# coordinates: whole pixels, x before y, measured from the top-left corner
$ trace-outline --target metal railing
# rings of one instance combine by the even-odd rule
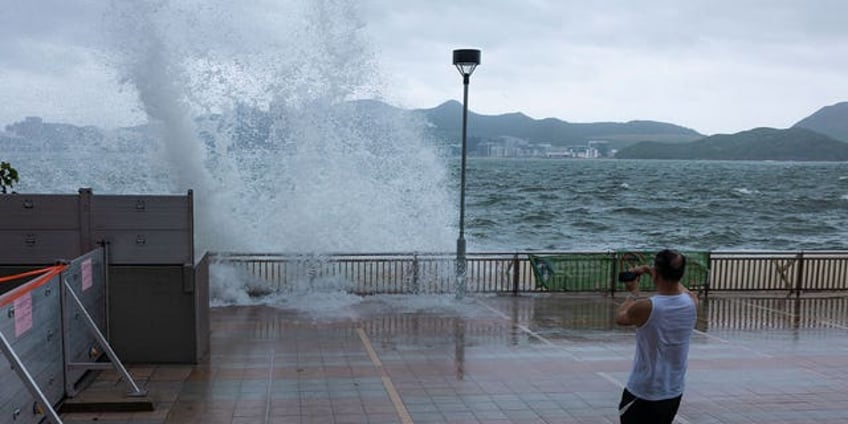
[[[452,293],[455,287],[455,256],[450,253],[374,253],[309,255],[283,254],[213,253],[209,259],[216,265],[229,265],[238,270],[251,290],[257,292],[293,291],[317,287],[331,287],[359,294],[437,293]],[[693,288],[706,292],[713,291],[787,291],[792,293],[848,290],[848,251],[791,251],[725,252],[709,252],[708,271],[705,281],[695,282]],[[471,293],[540,292],[549,290],[538,283],[527,255],[574,255],[575,252],[502,252],[498,253],[467,253],[466,291]],[[618,290],[614,272],[603,271],[593,284],[583,286],[571,291],[612,292]],[[616,252],[591,252],[584,264],[578,259],[573,265],[577,270],[598,267],[597,254],[609,254],[614,263]]]
[[[815,291],[835,291],[848,289],[848,251],[799,251],[797,252],[715,252],[711,254],[709,289],[719,291],[763,291],[783,290],[796,293]]]

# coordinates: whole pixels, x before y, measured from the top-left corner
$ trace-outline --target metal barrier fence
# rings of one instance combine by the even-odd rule
[[[731,291],[774,290],[787,290],[792,292],[811,291],[831,291],[848,289],[848,251],[800,251],[798,252],[717,252],[711,255],[711,269],[710,290]]]
[[[331,254],[323,255],[216,253],[209,258],[213,263],[230,265],[240,271],[251,289],[258,292],[287,291],[329,284],[357,294],[450,293],[455,290],[455,258],[454,254],[418,253]],[[848,290],[848,251],[748,252],[707,252],[707,269],[703,281],[695,281],[691,288],[701,291],[788,291],[792,293]],[[575,260],[569,265],[583,274],[591,274],[598,265],[597,255],[610,255],[611,260],[603,263],[616,263],[616,252],[516,252],[512,253],[467,253],[466,291],[470,293],[535,292],[550,291],[538,282],[529,259],[530,254],[538,257],[564,255],[577,258],[582,254],[591,253],[586,261]],[[570,291],[601,292],[619,291],[614,272],[603,271],[593,284],[569,288]]]
[[[258,292],[275,291],[290,291],[310,287],[331,285],[359,294],[443,293],[454,292],[456,281],[455,255],[427,253],[391,254],[393,253],[308,255],[213,253],[209,257],[212,264],[228,264],[241,271],[251,289]],[[498,292],[508,290],[531,291],[537,290],[529,262],[515,254],[468,254],[466,288],[467,292]]]
[[[45,268],[42,275],[0,296],[0,404],[0,423],[38,423],[46,419],[50,422],[62,423],[53,406],[66,397],[75,397],[78,393],[78,384],[86,371],[113,368],[120,373],[132,396],[142,396],[146,393],[138,387],[120,362],[103,335],[107,326],[107,274],[104,248],[99,248],[66,264]],[[98,361],[105,355],[110,362]],[[20,275],[2,279],[9,280]]]

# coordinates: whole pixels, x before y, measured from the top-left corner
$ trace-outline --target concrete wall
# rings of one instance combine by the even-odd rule
[[[208,352],[208,271],[194,265],[193,222],[193,193],[182,196],[137,195],[94,195],[90,189],[81,189],[77,195],[27,194],[0,194],[0,275],[7,275],[23,269],[52,264],[59,260],[73,259],[101,245],[107,247],[109,272],[108,293],[109,337],[119,357],[127,363],[196,363]]]

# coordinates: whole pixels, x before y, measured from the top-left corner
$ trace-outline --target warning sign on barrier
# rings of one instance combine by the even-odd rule
[[[90,258],[85,260],[81,263],[82,290],[85,291],[91,287],[93,283],[92,272],[92,261]]]
[[[28,292],[14,300],[15,335],[18,337],[25,333],[32,328],[33,321],[32,298],[31,293]]]

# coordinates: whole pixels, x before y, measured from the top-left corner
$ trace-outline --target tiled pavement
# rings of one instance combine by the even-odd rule
[[[626,381],[633,352],[633,329],[615,327],[612,316],[618,300],[594,295],[471,296],[459,301],[450,296],[380,296],[357,298],[322,312],[309,312],[293,300],[277,302],[283,306],[233,306],[212,308],[212,350],[209,360],[195,366],[133,366],[130,371],[149,389],[156,403],[155,412],[64,414],[64,422],[133,423],[554,423],[615,423],[622,382]],[[688,385],[679,414],[679,423],[848,423],[848,297],[796,298],[713,297],[702,303],[697,331],[691,349]],[[113,384],[114,375],[106,373],[95,384]]]

